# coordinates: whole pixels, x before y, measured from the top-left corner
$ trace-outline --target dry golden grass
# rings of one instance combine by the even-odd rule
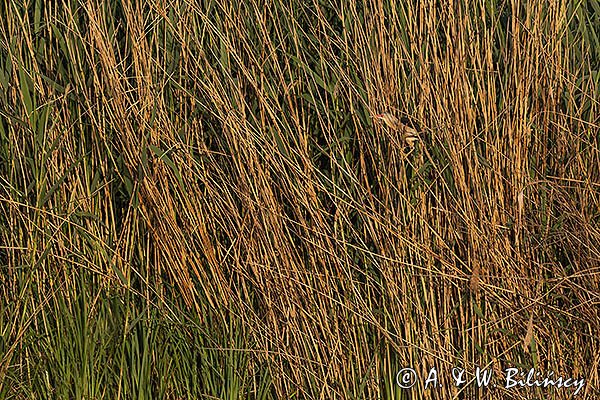
[[[395,373],[409,365],[421,372],[492,366],[497,371],[513,365],[587,379],[581,398],[595,398],[600,392],[600,199],[599,58],[597,2],[460,2],[456,3],[318,2],[148,2],[91,0],[57,6],[51,2],[34,3],[27,13],[14,1],[0,9],[7,22],[0,30],[2,172],[0,184],[2,275],[0,289],[12,322],[0,332],[8,346],[0,354],[0,382],[16,358],[22,366],[31,362],[22,339],[27,329],[42,330],[45,302],[75,286],[82,272],[90,273],[92,284],[114,292],[131,291],[172,319],[171,305],[180,297],[208,328],[214,315],[255,344],[246,350],[256,365],[268,365],[273,398],[473,398],[569,398],[572,390],[476,392],[473,388],[401,391],[395,384]],[[408,155],[393,131],[373,123],[371,115],[387,111],[418,123],[420,140]]]

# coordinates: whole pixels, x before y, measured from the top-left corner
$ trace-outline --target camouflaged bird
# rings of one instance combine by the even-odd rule
[[[419,139],[417,130],[409,126],[404,123],[399,119],[393,115],[389,113],[383,113],[374,116],[375,120],[383,122],[387,126],[395,131],[400,132],[402,140],[404,144],[412,148]]]

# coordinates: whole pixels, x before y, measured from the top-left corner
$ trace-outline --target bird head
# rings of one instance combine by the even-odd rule
[[[378,114],[374,116],[375,121],[382,122],[390,128],[397,128],[399,122],[398,118],[391,114],[386,112],[387,113],[384,113]]]
[[[400,119],[391,114],[386,112],[372,116],[376,122],[382,122],[389,128],[395,131],[400,133],[404,141],[409,147],[413,147],[415,143],[419,140],[418,131],[412,126],[406,124],[410,124],[410,120],[407,118]]]

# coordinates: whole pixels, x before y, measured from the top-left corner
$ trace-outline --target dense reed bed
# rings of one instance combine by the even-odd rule
[[[600,393],[600,42],[600,3],[596,1],[322,1],[190,1],[72,0],[61,3],[38,1],[0,3],[0,67],[0,399],[145,399],[224,398],[235,399],[332,399],[571,398],[572,388],[477,389],[472,383],[456,388],[449,379],[452,367],[464,368],[469,381],[478,366],[500,372],[509,366],[586,379],[579,397],[592,399]],[[403,146],[395,130],[374,122],[373,115],[384,111],[405,118],[418,129],[420,140],[413,149]],[[408,391],[397,386],[396,373],[407,366],[426,377],[434,366],[444,386],[425,390],[422,382]]]

